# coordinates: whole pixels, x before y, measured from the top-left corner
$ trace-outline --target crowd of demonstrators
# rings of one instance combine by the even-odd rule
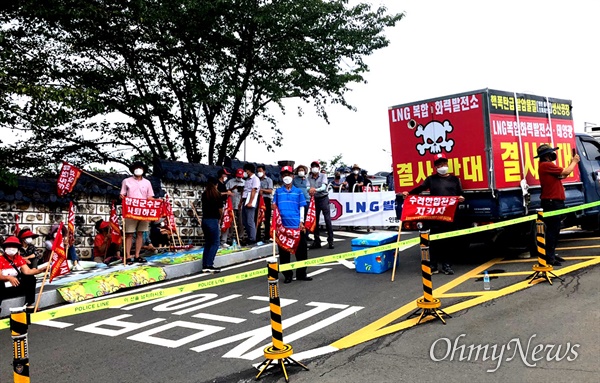
[[[267,243],[270,241],[270,230],[271,218],[272,206],[271,208],[274,188],[273,180],[267,176],[265,170],[266,170],[264,166],[257,166],[257,176],[260,181],[260,188],[259,195],[263,198],[265,206],[264,225],[264,234],[261,234],[260,223],[257,229],[257,242],[261,241]],[[258,218],[258,211],[257,216]]]
[[[22,244],[18,237],[10,236],[2,244],[2,253],[0,257],[0,305],[4,299],[25,296],[25,307],[32,308],[35,302],[35,296],[36,282],[35,275],[48,271],[49,264],[41,268],[32,268],[28,266],[28,261],[20,255]]]
[[[455,175],[448,173],[448,160],[444,154],[437,154],[434,159],[434,167],[436,172],[425,179],[422,184],[407,192],[403,192],[403,196],[415,195],[428,190],[431,196],[458,196],[458,202],[464,202],[463,190],[460,179]],[[454,242],[458,239],[454,238],[432,241],[430,245],[431,268],[432,274],[438,273],[438,263],[442,263],[442,272],[447,275],[454,274],[448,259],[449,249],[455,248]],[[456,220],[453,222],[433,221],[425,226],[431,230],[431,233],[442,233],[458,229]]]
[[[291,166],[283,166],[281,170],[281,174],[284,185],[276,190],[273,199],[273,206],[279,210],[283,227],[291,229],[299,229],[304,233],[305,212],[307,205],[306,199],[302,191],[293,184],[293,170]],[[308,254],[306,235],[300,235],[299,244],[294,255],[297,261],[307,260]],[[280,264],[286,264],[290,262],[291,255],[290,252],[278,245]],[[296,280],[307,281],[313,280],[307,274],[307,268],[304,267],[296,269]],[[284,278],[284,283],[291,283],[293,279],[293,270],[282,271]]]
[[[122,181],[122,185],[119,198],[123,199],[126,197],[141,199],[155,200],[154,192],[150,181],[144,177],[148,170],[147,165],[139,161],[133,163],[129,168],[133,176],[127,178]],[[143,234],[149,230],[149,221],[143,220],[137,220],[128,218],[124,219],[125,243],[125,254],[128,259],[128,265],[134,262],[143,263],[147,262],[140,254],[144,241]],[[135,239],[135,250],[134,257],[131,259],[131,251],[133,243],[134,234],[136,234]]]
[[[223,208],[222,196],[217,189],[218,180],[211,176],[207,183],[204,191],[201,196],[202,214],[202,221],[201,225],[204,235],[205,242],[202,259],[203,267],[203,271],[218,273],[220,270],[214,266],[214,260],[220,245],[221,229],[220,223],[222,218]]]
[[[321,172],[320,163],[314,160],[311,164],[311,172],[307,179],[309,188],[308,192],[310,196],[314,197],[315,206],[316,224],[314,232],[314,241],[310,248],[313,249],[321,248],[321,241],[319,233],[319,225],[320,215],[323,214],[324,219],[327,232],[327,241],[329,250],[334,248],[333,239],[333,230],[331,221],[330,206],[328,191],[328,182],[327,175]]]
[[[573,156],[569,165],[565,169],[553,163],[557,158],[556,152],[559,148],[554,148],[546,144],[542,144],[537,149],[537,156],[534,158],[539,158],[539,165],[538,169],[541,191],[540,197],[541,203],[541,207],[545,213],[565,208],[565,190],[562,184],[562,179],[567,177],[572,173],[580,160],[578,153]],[[544,222],[546,225],[545,238],[546,260],[549,265],[557,266],[561,266],[564,259],[556,255],[555,251],[561,226],[561,222],[564,217],[560,214],[552,217],[545,217]]]

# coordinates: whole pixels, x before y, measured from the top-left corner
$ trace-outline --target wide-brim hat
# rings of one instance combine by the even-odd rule
[[[354,164],[352,167],[352,169],[359,169],[360,170],[361,169],[359,165],[358,164]]]
[[[541,144],[537,149],[537,156],[533,157],[536,158],[540,158],[548,154],[553,153],[559,149],[559,147],[555,147],[553,148],[549,145],[545,144]]]
[[[146,164],[140,161],[134,161],[129,167],[130,172],[133,173],[135,169],[140,168],[142,168],[145,174],[146,173],[148,172],[148,168]]]
[[[10,236],[2,243],[2,247],[4,248],[11,247],[17,247],[17,248],[21,247],[21,243],[19,239],[15,236]]]
[[[28,238],[36,238],[40,236],[28,229],[23,229],[25,230],[21,230],[18,235],[18,238],[22,240]]]

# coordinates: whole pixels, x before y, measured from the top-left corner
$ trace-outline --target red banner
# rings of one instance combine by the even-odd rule
[[[232,220],[234,219],[233,214],[232,200],[231,197],[228,197],[223,213],[223,218],[221,228],[221,232],[226,232],[231,226]]]
[[[289,229],[284,227],[280,216],[278,208],[274,208],[272,214],[273,215],[271,229],[271,238],[273,237],[273,233],[276,229],[275,239],[277,244],[283,249],[291,253],[295,253],[300,241],[300,237],[301,233],[300,229]]]
[[[453,222],[459,196],[431,196],[409,195],[404,200],[402,211],[401,221],[428,220],[436,220],[448,222]]]
[[[57,181],[57,190],[59,196],[63,196],[68,193],[72,191],[77,181],[81,174],[81,170],[74,166],[64,161]]]
[[[63,241],[63,237],[62,233],[64,225],[63,222],[61,222],[55,237],[52,248],[51,263],[51,268],[49,282],[51,282],[56,277],[64,275],[70,272]]]
[[[316,227],[316,216],[315,205],[314,196],[311,196],[305,223],[305,227],[309,232],[313,233]]]
[[[73,246],[74,245],[75,223],[75,211],[73,202],[71,201],[69,206],[69,210],[67,223],[68,229],[68,242],[69,246]]]
[[[148,221],[158,221],[163,214],[163,209],[162,200],[136,199],[138,198],[125,197],[122,201],[122,214],[123,218]]]
[[[168,194],[166,194],[165,197],[164,210],[162,215],[166,216],[167,222],[167,228],[173,232],[176,232],[177,230],[175,218],[170,200]]]
[[[15,220],[14,236],[18,236],[19,232],[20,232],[19,219],[19,215],[16,215],[14,216]]]
[[[116,209],[114,202],[113,202],[111,207],[110,216],[110,220],[109,222],[111,234],[111,242],[116,244],[119,245],[122,243],[122,239],[121,232],[118,220]]]
[[[256,226],[257,230],[261,223],[265,221],[265,215],[266,207],[263,196],[259,195],[258,209]]]

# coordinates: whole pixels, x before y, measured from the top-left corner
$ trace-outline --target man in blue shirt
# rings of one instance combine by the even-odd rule
[[[281,175],[285,186],[276,189],[273,199],[273,208],[278,207],[283,226],[290,229],[299,229],[303,232],[300,236],[299,244],[296,250],[295,256],[297,261],[302,261],[307,259],[307,245],[304,225],[305,209],[307,205],[306,200],[301,190],[293,185],[293,170],[291,166],[284,166],[281,171]],[[307,276],[307,267],[297,268],[296,275],[296,280],[310,281],[313,278]],[[278,245],[279,251],[280,264],[286,264],[290,262],[290,253]],[[288,283],[292,282],[293,274],[292,270],[282,272],[285,278],[284,283]]]

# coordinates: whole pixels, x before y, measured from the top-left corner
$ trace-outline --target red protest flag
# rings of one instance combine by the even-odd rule
[[[293,229],[287,228],[283,226],[281,217],[277,208],[274,208],[273,213],[273,224],[271,227],[273,231],[274,227],[276,231],[275,237],[277,245],[281,247],[282,249],[291,253],[295,253],[299,245],[300,241],[301,231],[299,228]]]
[[[165,202],[163,205],[163,216],[166,216],[167,222],[167,227],[173,232],[177,232],[177,229],[172,207],[168,194],[166,194],[165,197]]]
[[[315,203],[314,196],[311,196],[311,197],[307,214],[305,222],[305,227],[309,232],[313,233],[316,227],[316,216]]]
[[[50,277],[49,282],[51,282],[56,277],[69,273],[70,269],[68,264],[65,250],[63,240],[63,235],[62,233],[64,225],[63,222],[61,222],[55,237],[54,242],[52,248]]]
[[[120,245],[122,242],[121,230],[119,224],[116,208],[113,201],[111,208],[110,214],[109,225],[111,233],[111,242],[115,244]]]
[[[233,218],[233,210],[232,201],[231,197],[228,197],[223,213],[223,218],[221,228],[221,232],[226,232],[231,226],[231,225]]]
[[[19,215],[16,214],[14,217],[15,219],[15,226],[13,235],[18,237],[20,230],[19,219]]]
[[[73,202],[71,201],[69,206],[69,210],[67,223],[68,231],[68,242],[69,246],[73,246],[74,245],[75,223],[75,210]]]
[[[81,170],[74,166],[64,161],[57,180],[57,187],[58,195],[63,196],[68,193],[72,191],[76,183],[82,172]]]
[[[258,229],[259,225],[265,221],[265,217],[266,207],[263,196],[261,194],[259,197],[258,210],[256,226]]]
[[[164,215],[164,208],[162,200],[154,199],[140,199],[129,197],[122,198],[122,217],[138,220],[156,221],[160,219],[160,217]]]
[[[428,220],[435,220],[449,222],[453,222],[459,196],[431,196],[409,195],[404,200],[402,211],[401,221]]]
[[[272,210],[272,215],[270,229],[269,235],[270,239],[273,239],[274,235],[276,232],[278,221],[280,224],[281,220],[278,209],[275,205]]]

